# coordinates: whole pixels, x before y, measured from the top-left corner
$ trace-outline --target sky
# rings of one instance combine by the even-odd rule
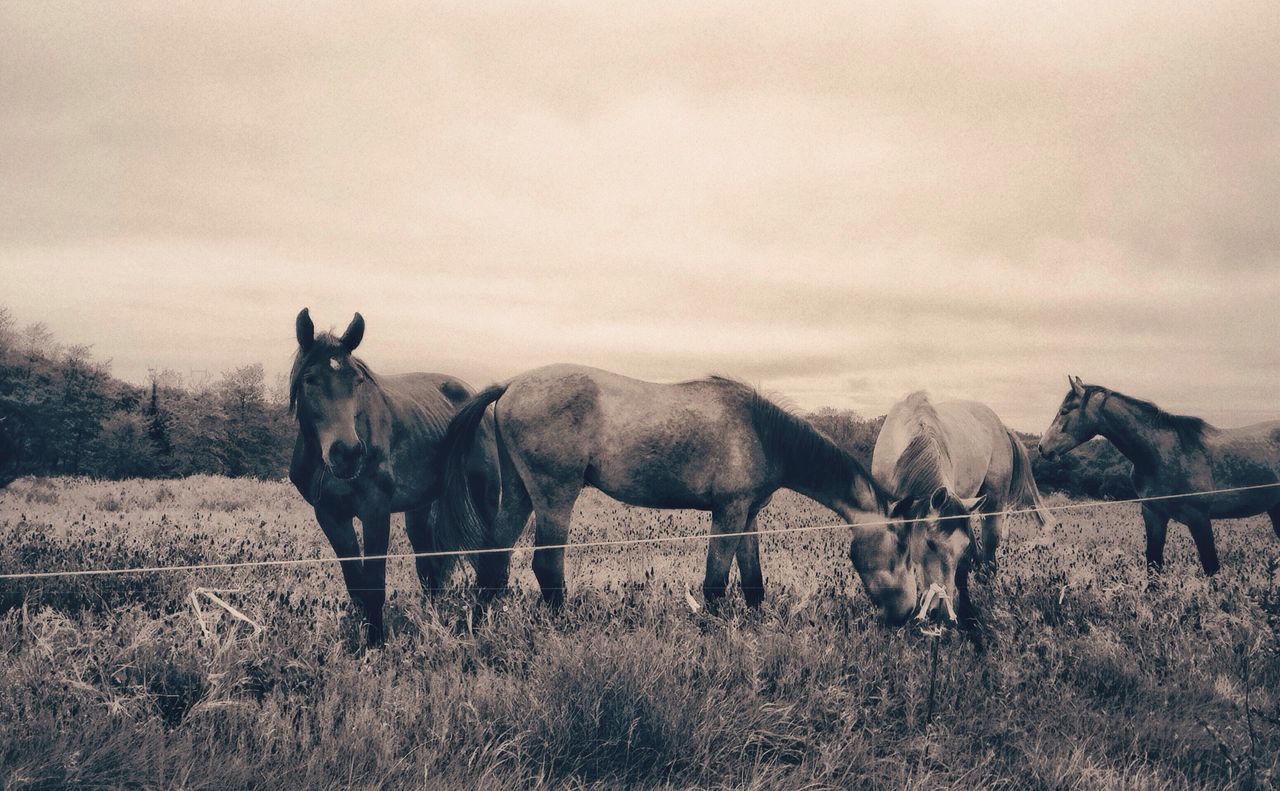
[[[144,382],[149,368],[218,372],[260,361],[272,378],[289,366],[295,313],[307,305],[319,327],[342,330],[357,310],[368,322],[361,354],[376,371],[444,370],[480,386],[550,362],[580,362],[651,380],[678,381],[716,372],[743,378],[805,410],[829,406],[877,416],[911,390],[987,402],[1014,428],[1040,432],[1049,422],[1073,374],[1227,426],[1280,416],[1280,3],[1266,2],[1103,2],[775,4],[725,3],[0,3],[0,301],[20,323],[44,321],[62,343],[87,343],[122,379]]]

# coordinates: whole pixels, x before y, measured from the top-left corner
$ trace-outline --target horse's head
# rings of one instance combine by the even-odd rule
[[[1084,385],[1078,377],[1068,376],[1070,387],[1051,425],[1042,436],[1038,446],[1039,453],[1045,458],[1050,460],[1069,451],[1097,435],[1101,431],[1102,407],[1106,399],[1106,391],[1102,388]],[[1095,397],[1101,393],[1103,397]]]
[[[900,500],[889,507],[890,524],[854,525],[849,555],[868,595],[883,612],[886,622],[894,626],[904,624],[915,610],[919,595],[916,543],[911,524],[904,520],[904,505],[909,505],[909,500]]]
[[[891,625],[905,624],[913,615],[922,620],[955,621],[956,572],[968,552],[979,549],[970,516],[979,509],[986,497],[956,498],[946,487],[940,487],[927,502],[909,495],[895,502],[890,509],[891,524],[855,527],[850,556],[869,596],[884,613],[885,620]]]
[[[369,370],[352,355],[363,337],[365,321],[358,312],[340,338],[324,332],[317,338],[308,310],[304,308],[297,316],[296,331],[299,346],[290,382],[290,406],[304,424],[313,427],[323,461],[336,478],[347,480],[357,477],[363,469],[368,446],[357,431],[358,393],[369,377]]]
[[[972,515],[978,512],[985,499],[985,495],[972,498],[959,498],[945,486],[939,486],[928,500],[910,498],[902,510],[914,540],[912,547],[916,554],[916,570],[921,597],[915,612],[918,619],[955,623],[956,615],[953,603],[956,599],[956,572],[971,554],[981,555],[980,533],[973,528]]]

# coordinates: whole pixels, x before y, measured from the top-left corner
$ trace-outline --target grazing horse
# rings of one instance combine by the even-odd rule
[[[1078,377],[1068,376],[1070,387],[1054,420],[1040,441],[1040,453],[1049,460],[1099,435],[1111,441],[1133,465],[1132,482],[1139,497],[1164,496],[1245,487],[1265,487],[1246,490],[1143,502],[1141,508],[1146,530],[1146,558],[1150,570],[1161,571],[1168,520],[1173,519],[1188,526],[1206,575],[1214,575],[1220,567],[1211,526],[1212,519],[1241,518],[1268,513],[1278,537],[1280,528],[1280,470],[1280,421],[1269,421],[1238,428],[1220,429],[1197,417],[1173,415],[1153,404],[1100,386],[1084,384]]]
[[[383,640],[383,606],[385,598],[385,559],[362,559],[352,519],[361,520],[365,556],[386,555],[391,513],[404,512],[407,534],[416,553],[437,549],[433,536],[433,505],[443,484],[438,461],[439,444],[456,409],[473,394],[463,381],[443,374],[418,373],[376,378],[365,363],[352,355],[364,336],[364,320],[358,312],[340,338],[327,333],[316,336],[308,309],[301,310],[296,321],[298,348],[289,383],[290,411],[297,415],[299,430],[290,467],[290,479],[314,510],[318,521],[339,559],[349,595],[363,610],[365,643],[378,646]],[[486,436],[462,462],[466,484],[475,488],[489,513],[497,506],[496,457],[492,444],[491,419],[483,430]],[[428,592],[443,586],[453,565],[448,558],[417,558],[417,574]]]
[[[887,415],[873,451],[872,472],[877,481],[906,503],[900,509],[922,533],[921,584],[930,590],[937,583],[947,597],[926,596],[919,616],[957,618],[947,601],[956,600],[962,624],[972,625],[975,618],[967,584],[971,570],[995,571],[997,549],[1003,537],[1003,510],[1012,505],[1029,506],[1042,527],[1047,524],[1026,449],[988,406],[967,400],[932,404],[924,392],[914,392],[893,406]],[[973,531],[970,515],[981,515],[981,531]]]
[[[714,610],[725,593],[730,568],[736,556],[745,602],[757,607],[765,595],[757,535],[713,537],[755,530],[757,515],[778,488],[789,488],[824,504],[851,525],[872,520],[879,524],[854,527],[850,555],[871,596],[895,623],[908,619],[917,602],[915,574],[898,530],[884,524],[889,496],[855,459],[811,426],[740,382],[717,377],[675,384],[650,383],[587,367],[559,364],[530,371],[482,392],[459,410],[446,439],[446,505],[449,527],[460,531],[450,542],[464,548],[512,546],[532,513],[536,514],[535,546],[533,565],[544,599],[555,607],[564,600],[563,545],[567,539],[573,506],[585,484],[623,502],[644,507],[699,509],[713,513],[703,589],[705,602]],[[491,532],[476,518],[465,488],[456,484],[473,432],[489,404],[493,404],[502,492]],[[487,584],[506,586],[506,569]]]

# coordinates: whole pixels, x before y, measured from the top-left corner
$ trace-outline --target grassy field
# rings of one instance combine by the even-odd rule
[[[614,788],[1080,787],[1105,788],[1275,787],[1280,780],[1280,546],[1265,518],[1220,523],[1217,532],[1224,571],[1210,582],[1201,575],[1184,528],[1172,526],[1164,582],[1149,591],[1141,564],[1142,540],[1136,505],[1062,513],[1062,524],[1051,536],[1016,518],[1001,554],[1000,577],[975,595],[988,616],[985,651],[953,635],[932,639],[880,625],[849,566],[846,530],[765,539],[764,554],[768,599],[758,614],[735,607],[718,619],[690,612],[684,591],[700,586],[704,542],[569,552],[570,602],[555,616],[538,603],[526,552],[516,556],[515,593],[478,618],[460,592],[425,601],[407,560],[391,564],[387,647],[354,652],[357,627],[335,564],[0,584],[0,787],[239,787]],[[117,483],[23,479],[0,494],[0,572],[331,555],[307,508],[288,484],[195,478]],[[572,539],[706,533],[706,515],[629,509],[588,491],[579,504]],[[760,518],[763,529],[833,522],[831,513],[785,493]],[[193,590],[207,587],[261,627],[260,632]],[[393,524],[393,551],[410,551],[398,521]]]

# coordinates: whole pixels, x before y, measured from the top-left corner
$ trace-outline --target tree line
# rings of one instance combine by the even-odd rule
[[[87,345],[59,345],[43,322],[18,327],[7,309],[0,307],[0,485],[22,475],[83,475],[97,478],[178,477],[201,473],[266,478],[285,475],[295,430],[280,394],[268,390],[261,364],[238,367],[209,382],[186,382],[172,370],[154,373],[145,387],[124,382],[111,376],[109,363],[95,359]]]
[[[199,473],[276,479],[287,473],[296,427],[286,408],[287,397],[282,387],[268,388],[261,363],[228,370],[212,381],[186,381],[172,370],[154,373],[146,386],[133,385],[111,377],[109,362],[95,360],[88,345],[61,346],[42,322],[18,326],[7,309],[0,305],[0,486],[18,476],[80,475],[107,479],[180,477]],[[1038,458],[1035,435],[1020,435],[1033,458],[1033,470],[1042,490],[1088,497],[1114,499],[1133,496],[1129,463],[1106,441],[1094,441],[1051,462]],[[824,408],[805,416],[821,431],[868,466],[884,416],[866,419],[851,411]]]

